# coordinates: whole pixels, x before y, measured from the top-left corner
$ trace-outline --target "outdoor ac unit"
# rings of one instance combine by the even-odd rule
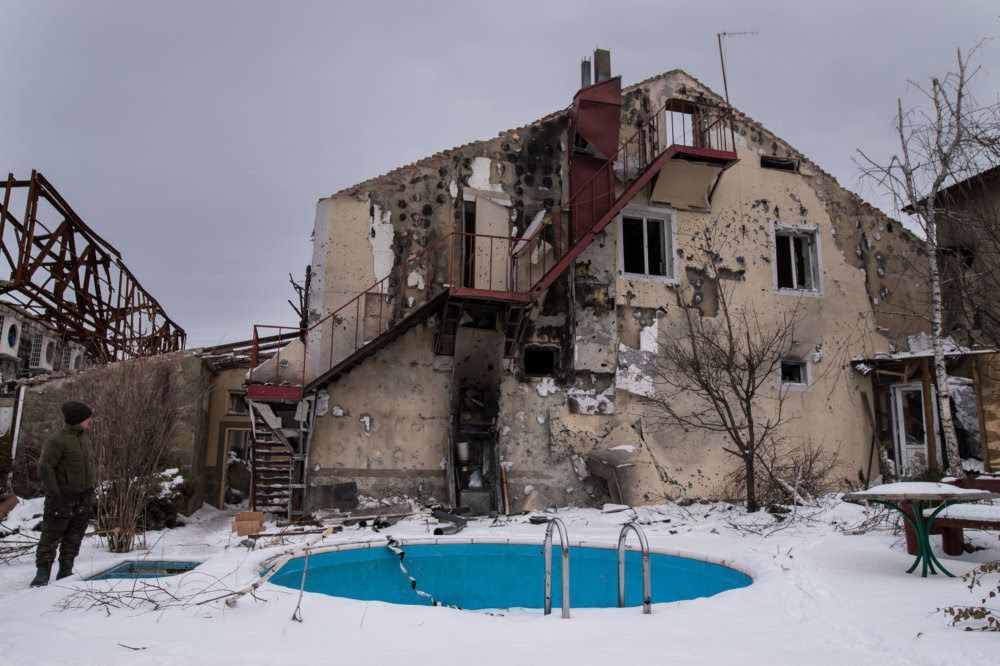
[[[9,314],[0,314],[0,356],[4,356],[17,358],[22,331],[22,322],[19,317]]]
[[[82,369],[85,359],[85,350],[81,345],[71,342],[66,342],[63,347],[62,362],[60,368],[63,371],[76,371]]]
[[[32,348],[29,364],[29,369],[34,370],[46,370],[50,371],[54,369],[56,354],[56,338],[36,332],[33,339]]]

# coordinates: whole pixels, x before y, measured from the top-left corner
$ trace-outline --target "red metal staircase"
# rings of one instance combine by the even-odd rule
[[[736,162],[735,139],[726,107],[707,106],[684,100],[670,100],[657,111],[639,116],[633,133],[619,141],[620,79],[616,78],[580,90],[573,102],[570,131],[570,196],[567,204],[568,216],[556,208],[520,238],[513,238],[452,232],[402,262],[375,284],[306,329],[293,331],[308,349],[307,360],[326,368],[307,380],[304,366],[298,376],[281,369],[279,359],[267,383],[255,383],[251,371],[248,398],[252,400],[295,400],[319,387],[336,381],[364,360],[419,323],[437,315],[436,352],[447,353],[454,349],[454,338],[463,309],[473,303],[493,305],[500,313],[505,335],[505,356],[514,355],[531,307],[638,193],[657,177],[670,160],[684,160],[715,165],[722,171]],[[414,271],[423,278],[420,289],[411,284]],[[254,339],[265,329],[288,327],[255,326]]]

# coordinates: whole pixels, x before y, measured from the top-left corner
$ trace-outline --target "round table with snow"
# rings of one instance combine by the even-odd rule
[[[922,577],[926,577],[929,569],[931,574],[937,574],[935,567],[948,577],[955,577],[940,562],[933,553],[930,542],[931,527],[934,519],[945,508],[954,504],[998,498],[1000,494],[982,490],[965,488],[943,483],[927,482],[898,482],[878,486],[845,495],[844,500],[863,501],[884,505],[900,512],[913,528],[917,538],[917,557],[906,573],[912,573],[922,564]]]

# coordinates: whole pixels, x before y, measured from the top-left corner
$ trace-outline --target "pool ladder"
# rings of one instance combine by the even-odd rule
[[[562,618],[566,619],[570,618],[569,542],[566,527],[560,518],[551,518],[548,522],[545,535],[544,546],[545,579],[544,584],[544,614],[551,614],[552,601],[551,597],[552,577],[552,539],[554,530],[558,528],[562,555]],[[625,547],[629,531],[634,532],[639,540],[642,556],[643,584],[643,614],[651,614],[651,592],[650,551],[645,533],[637,523],[629,522],[622,527],[619,536],[617,550],[618,578],[618,608],[625,606]]]
[[[639,525],[632,521],[624,525],[619,535],[617,550],[618,578],[618,607],[623,608],[625,604],[625,546],[629,531],[633,531],[639,539],[642,555],[643,587],[643,614],[651,614],[651,583],[649,546],[644,532]]]
[[[544,543],[545,580],[544,589],[544,615],[551,614],[552,601],[551,597],[552,577],[552,538],[554,529],[558,527],[562,554],[562,619],[570,619],[570,586],[569,563],[569,545],[566,527],[560,518],[550,518],[547,525]]]

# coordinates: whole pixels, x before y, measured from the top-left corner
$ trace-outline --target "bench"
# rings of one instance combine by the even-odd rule
[[[943,551],[948,555],[957,556],[963,554],[964,536],[964,529],[974,529],[1000,531],[1000,506],[972,505],[958,505],[946,508],[934,519],[931,534],[941,534]],[[947,483],[960,487],[1000,493],[1000,478],[981,477],[956,479]],[[904,521],[907,550],[910,555],[916,555],[918,550],[916,534],[908,521]]]

